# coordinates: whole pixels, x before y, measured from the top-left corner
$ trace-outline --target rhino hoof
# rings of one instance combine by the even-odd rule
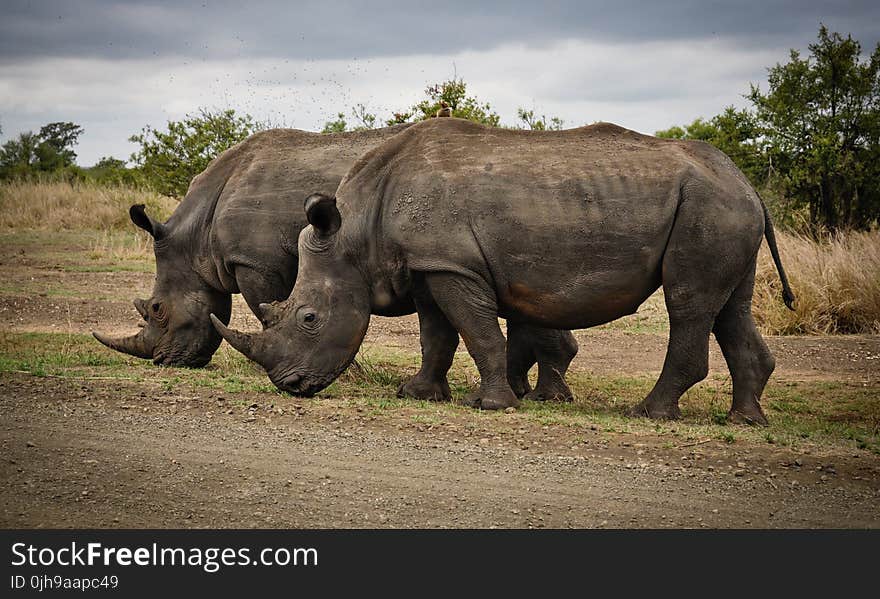
[[[509,389],[505,391],[488,391],[480,390],[468,395],[463,404],[484,410],[503,410],[509,407],[518,407],[519,402],[513,392]]]
[[[451,397],[451,393],[447,381],[440,382],[434,381],[424,381],[415,376],[414,378],[400,385],[397,391],[397,397],[402,398],[409,398],[428,401],[450,401]]]
[[[539,387],[523,396],[523,400],[538,401],[567,402],[573,402],[573,395],[569,389],[543,389]]]
[[[757,404],[753,409],[747,410],[740,408],[730,410],[727,419],[728,423],[757,426],[768,426],[769,422],[759,406]]]
[[[509,378],[509,383],[514,393],[518,398],[522,398],[532,392],[532,389],[527,378],[523,377],[515,380],[510,380]]]
[[[643,401],[628,412],[628,415],[632,417],[644,417],[656,420],[677,420],[681,418],[681,413],[679,407],[674,404],[665,404],[657,405]]]

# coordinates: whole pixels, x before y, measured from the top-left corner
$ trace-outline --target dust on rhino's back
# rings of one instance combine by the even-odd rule
[[[539,319],[559,306],[556,323],[573,327],[586,326],[615,318],[632,310],[659,285],[661,261],[674,221],[683,183],[692,179],[730,178],[728,183],[741,184],[725,167],[712,165],[712,154],[702,155],[680,142],[661,140],[606,124],[559,132],[525,132],[491,129],[460,121],[447,120],[417,125],[366,157],[340,188],[340,197],[348,204],[372,192],[382,206],[385,232],[400,249],[413,270],[472,272],[493,284],[502,308]],[[573,308],[567,291],[573,287],[584,290]]]
[[[221,160],[234,161],[235,165],[228,177],[217,203],[213,225],[216,237],[224,252],[234,254],[258,252],[267,259],[279,252],[279,245],[295,254],[297,234],[307,224],[303,210],[303,202],[308,195],[317,192],[333,194],[344,175],[360,156],[406,127],[390,127],[373,131],[336,134],[321,134],[290,129],[276,129],[255,134],[219,158],[217,167],[222,168]],[[210,176],[211,166],[205,173]]]

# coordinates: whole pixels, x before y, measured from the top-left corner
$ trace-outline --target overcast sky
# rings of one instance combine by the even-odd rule
[[[126,139],[147,124],[159,127],[201,107],[234,109],[280,125],[315,130],[359,101],[383,118],[422,99],[425,86],[457,75],[467,81],[469,93],[491,103],[506,124],[513,124],[518,105],[564,119],[567,128],[603,119],[647,133],[718,113],[726,105],[742,106],[750,81],[766,87],[766,67],[787,60],[790,47],[803,49],[816,38],[820,21],[834,31],[853,34],[868,54],[880,39],[880,2],[683,0],[638,2],[628,0],[567,2],[490,2],[442,0],[431,2],[242,1],[148,2],[97,0],[40,1],[2,0],[0,12],[0,142],[53,121],[74,121],[86,129],[76,149],[80,165],[91,165],[103,156],[127,158],[135,148]]]

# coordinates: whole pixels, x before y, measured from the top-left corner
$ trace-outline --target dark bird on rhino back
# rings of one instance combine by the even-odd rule
[[[660,418],[677,418],[679,396],[708,373],[708,334],[714,330],[733,376],[734,395],[731,419],[765,423],[758,400],[775,363],[750,314],[756,255],[766,234],[783,282],[786,304],[793,300],[772,236],[772,226],[763,203],[731,160],[709,144],[656,139],[605,123],[559,132],[527,132],[492,129],[457,119],[432,119],[409,129],[363,156],[340,184],[336,197],[312,196],[305,205],[310,224],[299,237],[300,272],[292,293],[279,311],[282,317],[261,333],[236,339],[252,358],[264,365],[275,383],[292,392],[312,393],[330,383],[352,359],[365,333],[370,304],[412,294],[421,322],[460,333],[481,374],[481,385],[472,398],[473,404],[495,409],[514,405],[517,400],[504,375],[505,345],[496,317],[543,327],[578,328],[594,326],[631,313],[662,284],[670,318],[670,337],[665,366],[655,388],[633,413]],[[225,335],[238,334],[218,326]]]
[[[241,293],[252,311],[265,325],[271,302],[288,298],[297,274],[297,236],[308,221],[300,209],[304,197],[316,190],[334,191],[350,167],[362,154],[409,127],[399,125],[378,130],[333,134],[319,134],[289,129],[268,130],[254,135],[220,155],[192,183],[184,199],[166,223],[158,222],[145,213],[143,205],[132,206],[130,213],[133,223],[153,235],[157,274],[152,297],[133,302],[144,323],[137,334],[119,339],[93,333],[106,346],[163,365],[199,367],[208,363],[222,340],[210,321],[211,312],[228,324],[231,310],[231,294]],[[521,395],[530,391],[526,372],[539,361],[539,384],[532,393],[536,398],[571,397],[561,377],[578,347],[570,333],[511,326],[511,382]],[[401,389],[404,394],[428,398],[449,397],[448,385],[425,372]],[[413,312],[412,298],[401,298],[397,304],[380,306],[379,313],[393,315]]]

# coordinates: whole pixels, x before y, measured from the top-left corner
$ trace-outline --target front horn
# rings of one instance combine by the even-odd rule
[[[140,358],[149,359],[153,358],[153,349],[144,338],[144,331],[143,329],[138,333],[128,337],[114,338],[108,337],[96,332],[91,333],[101,343],[111,349]]]
[[[227,327],[213,312],[210,316],[213,326],[222,337],[239,352],[252,359],[253,343],[252,336]]]

